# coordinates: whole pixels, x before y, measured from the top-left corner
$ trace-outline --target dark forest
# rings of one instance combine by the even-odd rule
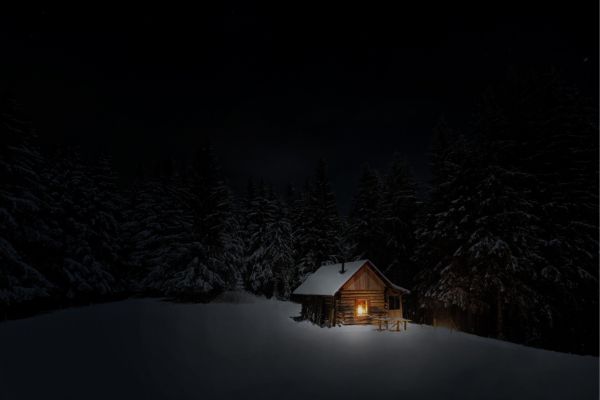
[[[258,4],[228,0],[182,9],[162,4],[86,7],[34,6],[0,12],[0,399],[186,399],[209,398],[311,399],[362,398],[527,399],[598,398],[599,310],[599,198],[598,4],[431,4]]]
[[[183,301],[207,301],[222,291],[241,287],[255,293],[287,299],[293,289],[322,264],[366,258],[381,266],[390,277],[413,290],[407,312],[419,322],[444,324],[461,330],[563,351],[597,354],[598,316],[598,177],[597,108],[552,71],[534,74],[509,71],[505,82],[482,93],[467,131],[454,129],[441,119],[432,133],[430,158],[432,177],[427,183],[414,180],[409,163],[398,153],[385,171],[364,165],[348,215],[340,213],[328,178],[327,161],[322,159],[302,184],[279,188],[258,177],[249,178],[246,192],[236,193],[229,187],[209,142],[199,147],[190,160],[167,159],[138,168],[134,178],[122,185],[108,155],[84,156],[75,148],[60,148],[50,153],[39,151],[34,120],[14,99],[4,98],[2,113],[2,231],[1,311],[6,319],[45,309],[139,295],[164,296]]]

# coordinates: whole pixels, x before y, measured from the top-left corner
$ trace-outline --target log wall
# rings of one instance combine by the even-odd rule
[[[336,322],[344,324],[360,324],[371,323],[371,316],[385,316],[387,312],[387,303],[385,297],[385,290],[341,290],[336,297]],[[368,316],[364,316],[360,317],[356,315],[356,309],[355,305],[357,300],[367,300],[368,304]]]
[[[302,318],[309,320],[321,326],[332,326],[335,324],[334,299],[333,297],[323,296],[307,296],[302,301],[302,305],[301,314]]]

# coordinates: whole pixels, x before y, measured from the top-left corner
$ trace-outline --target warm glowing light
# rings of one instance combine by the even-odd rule
[[[365,314],[364,309],[362,305],[358,305],[357,310],[357,315],[359,316],[363,316]]]
[[[365,300],[357,300],[356,305],[356,316],[362,317],[363,316],[367,316],[368,314],[368,308],[367,301]]]

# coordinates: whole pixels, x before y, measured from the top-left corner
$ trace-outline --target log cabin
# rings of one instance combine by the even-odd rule
[[[356,261],[322,266],[312,274],[297,288],[292,292],[292,299],[302,304],[301,317],[323,326],[328,326],[358,324],[371,324],[375,319],[386,317],[397,319],[403,319],[402,296],[411,293],[406,289],[394,284],[369,260]]]

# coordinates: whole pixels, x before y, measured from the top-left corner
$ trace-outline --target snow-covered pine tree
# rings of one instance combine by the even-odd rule
[[[247,260],[248,266],[248,285],[250,290],[270,296],[274,295],[280,298],[288,299],[292,291],[301,281],[295,262],[295,245],[293,225],[292,221],[297,199],[289,186],[286,192],[286,201],[282,201],[279,195],[275,193],[271,185],[266,185],[262,182],[256,187],[250,183],[248,193],[253,199],[248,201],[247,217],[249,242],[248,247],[249,252]]]
[[[294,239],[294,250],[295,278],[297,283],[301,283],[305,278],[308,273],[312,272],[312,269],[308,270],[305,261],[309,259],[311,253],[310,245],[308,225],[307,221],[309,216],[308,201],[310,184],[307,178],[302,190],[298,192],[292,200],[290,207],[290,218],[292,225],[292,231]]]
[[[270,253],[273,225],[277,218],[277,211],[273,200],[267,192],[267,188],[262,180],[257,187],[247,193],[253,196],[249,201],[249,207],[247,211],[247,228],[248,242],[246,262],[247,267],[246,284],[249,289],[254,292],[271,296],[275,290],[275,284],[274,257],[277,256]]]
[[[385,256],[385,242],[382,210],[383,200],[383,191],[381,179],[376,172],[367,165],[364,165],[349,215],[349,240],[353,243],[357,258],[368,258],[377,265],[382,265],[386,261]]]
[[[225,273],[226,281],[224,281],[225,287],[230,290],[238,290],[243,288],[243,279],[245,275],[245,249],[246,243],[244,237],[245,233],[243,229],[243,221],[242,212],[238,203],[233,200],[231,213],[226,217],[223,233],[223,247],[221,257],[221,261],[226,271]]]
[[[586,322],[590,315],[597,315],[597,271],[590,270],[592,263],[597,264],[597,243],[585,228],[575,232],[573,226],[598,227],[593,204],[597,198],[597,152],[588,149],[597,145],[597,131],[590,113],[551,79],[529,81],[519,78],[509,80],[501,87],[487,93],[474,122],[473,134],[467,139],[449,141],[448,146],[437,151],[434,175],[437,179],[419,237],[422,241],[417,259],[425,267],[417,289],[426,312],[432,317],[443,317],[442,310],[463,329],[506,337],[512,340],[547,346],[580,351],[597,351],[597,342],[589,338],[597,336],[597,325]],[[562,257],[570,252],[568,261]]]
[[[118,176],[115,171],[113,161],[110,156],[103,154],[92,164],[90,170],[93,192],[93,216],[91,222],[91,227],[93,234],[91,240],[91,246],[97,260],[104,265],[104,269],[108,271],[115,277],[116,281],[112,288],[112,292],[119,292],[125,289],[120,282],[124,272],[120,255],[122,239],[121,230],[123,217],[124,200],[118,184]]]
[[[35,144],[35,134],[21,106],[15,101],[1,97],[0,102],[0,318],[6,316],[9,308],[50,296],[54,286],[44,275],[43,270],[47,265],[46,255],[51,252],[55,251],[57,246],[52,237],[51,228],[47,222],[47,208],[45,183],[41,173],[44,161]]]
[[[183,271],[168,282],[170,294],[175,296],[189,298],[203,298],[235,284],[237,277],[232,273],[231,266],[226,265],[226,260],[224,253],[230,239],[227,235],[233,216],[233,197],[230,190],[225,184],[221,175],[219,167],[211,145],[207,143],[200,147],[193,157],[192,163],[185,176],[185,191],[183,195],[184,202],[191,211],[193,216],[192,231],[193,242],[192,251],[192,258]]]
[[[449,318],[462,329],[525,341],[539,336],[543,305],[532,287],[532,281],[540,256],[539,222],[534,214],[536,207],[535,199],[536,181],[533,176],[503,161],[508,143],[500,138],[506,128],[502,111],[492,101],[484,101],[474,128],[476,133],[467,138],[460,136],[445,148],[440,148],[434,159],[437,184],[432,193],[429,212],[419,233],[423,245],[420,250],[420,262],[425,265],[425,286],[418,287],[423,304],[438,318]],[[517,325],[518,330],[510,330]]]
[[[293,232],[288,210],[278,195],[274,192],[272,187],[268,187],[267,197],[273,218],[267,230],[267,253],[270,259],[274,276],[274,293],[277,297],[286,299],[290,296],[295,284],[294,257],[294,245]]]
[[[58,235],[57,239],[61,245],[55,269],[46,272],[50,279],[57,284],[62,294],[72,301],[89,301],[114,294],[116,280],[112,272],[117,261],[119,235],[118,212],[119,202],[110,167],[106,165],[100,166],[94,171],[82,161],[80,154],[76,150],[62,151],[53,159],[52,166],[47,173],[48,185],[52,200],[52,217],[56,223]]]
[[[428,192],[428,198],[419,217],[418,224],[415,234],[417,244],[414,257],[419,269],[413,289],[416,295],[420,295],[428,290],[428,286],[439,279],[439,273],[450,261],[452,255],[459,246],[463,235],[458,227],[463,218],[455,213],[461,208],[451,207],[452,202],[461,196],[461,190],[466,190],[460,182],[460,175],[463,170],[463,164],[472,154],[467,146],[465,137],[456,133],[449,128],[445,120],[441,120],[434,129],[430,153],[432,175]],[[425,303],[421,301],[421,307],[426,307]]]
[[[240,235],[242,242],[243,249],[242,258],[242,265],[238,272],[238,280],[241,280],[241,286],[245,289],[249,289],[250,286],[248,278],[250,274],[249,270],[251,250],[254,246],[252,232],[255,228],[254,216],[255,216],[253,212],[257,195],[257,183],[251,178],[249,178],[247,184],[245,193],[240,202],[240,211],[238,215],[238,219],[240,226]]]
[[[165,162],[153,178],[135,180],[127,196],[127,204],[124,223],[122,228],[124,239],[123,251],[130,287],[135,291],[156,295],[167,295],[173,292],[168,283],[175,284],[171,279],[194,260],[193,248],[197,245],[192,235],[193,214],[185,200],[189,194],[185,185],[175,173],[171,162]]]
[[[541,256],[543,261],[534,283],[537,292],[545,305],[546,325],[550,327],[540,341],[546,344],[557,345],[573,344],[563,349],[597,352],[598,262],[598,125],[597,107],[580,95],[576,89],[565,84],[554,70],[543,73],[525,73],[513,71],[503,86],[494,89],[493,100],[503,112],[505,130],[497,130],[496,140],[503,143],[503,163],[535,177],[539,189],[536,193],[536,214],[542,234]],[[595,323],[591,324],[583,315],[596,315]]]
[[[287,185],[284,194],[284,203],[283,201],[284,212],[289,221],[291,231],[292,243],[291,245],[292,249],[293,265],[288,273],[289,285],[292,290],[302,283],[308,273],[304,264],[300,262],[302,256],[307,250],[307,244],[304,239],[307,225],[305,224],[307,212],[307,197],[309,184],[307,179],[303,190],[297,190],[291,183]]]
[[[384,182],[380,210],[380,217],[384,238],[383,242],[385,246],[381,263],[387,275],[394,281],[404,285],[411,286],[416,272],[412,258],[414,254],[416,244],[414,235],[418,211],[418,204],[416,192],[416,185],[409,168],[408,163],[395,153]]]
[[[325,160],[319,160],[313,179],[307,182],[304,192],[301,196],[295,208],[294,217],[296,248],[296,263],[298,272],[302,280],[306,274],[311,273],[325,263],[339,259],[339,237],[341,233],[339,216],[335,199],[327,174]]]

